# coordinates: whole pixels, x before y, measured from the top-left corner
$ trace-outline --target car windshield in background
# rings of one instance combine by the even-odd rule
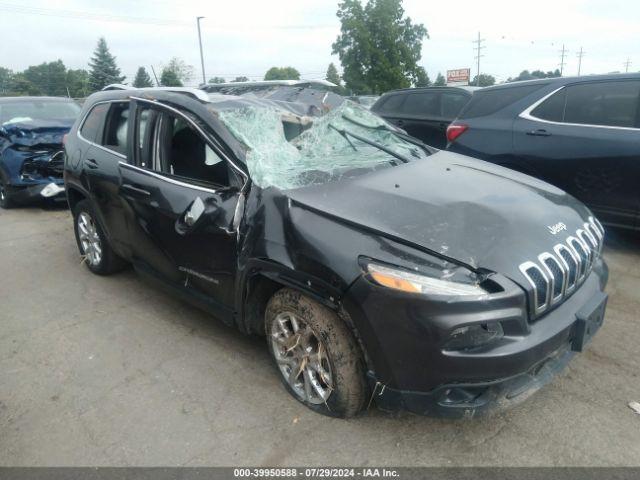
[[[55,101],[22,101],[0,104],[0,124],[37,121],[41,120],[50,121],[62,120],[63,121],[71,121],[75,120],[81,110],[80,106],[73,102]]]
[[[406,138],[383,120],[359,105],[348,101],[321,117],[297,117],[300,133],[292,136],[290,128],[293,118],[275,108],[246,106],[241,108],[220,111],[220,118],[235,136],[250,149],[247,154],[247,165],[254,183],[263,188],[274,186],[283,190],[339,180],[429,156],[429,152],[415,141]]]

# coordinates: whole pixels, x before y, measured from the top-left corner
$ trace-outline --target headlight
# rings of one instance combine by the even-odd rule
[[[366,266],[367,271],[373,280],[379,285],[404,292],[413,293],[454,296],[483,296],[489,294],[477,282],[475,278],[471,276],[472,272],[466,271],[470,274],[469,283],[465,283],[413,273],[405,270],[389,267],[374,263],[368,263]],[[448,276],[443,271],[442,276]]]

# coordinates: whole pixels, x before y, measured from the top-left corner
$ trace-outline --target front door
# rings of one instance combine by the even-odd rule
[[[233,306],[235,277],[237,269],[237,251],[236,214],[242,214],[239,207],[241,180],[232,170],[224,157],[205,137],[188,114],[139,101],[135,103],[134,162],[120,162],[121,185],[120,194],[130,209],[130,235],[135,262],[142,268],[164,280],[216,305],[224,318],[228,319]]]

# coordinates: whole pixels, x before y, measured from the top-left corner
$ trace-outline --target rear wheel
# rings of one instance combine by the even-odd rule
[[[334,312],[297,291],[285,288],[277,292],[268,303],[265,317],[267,338],[270,351],[286,388],[296,399],[314,411],[326,415],[340,417],[350,417],[358,413],[364,405],[367,389],[362,359],[358,345],[353,335],[345,323]]]
[[[107,275],[120,270],[126,266],[126,262],[113,251],[101,227],[96,218],[93,208],[88,200],[82,200],[76,204],[73,210],[75,236],[81,254],[87,267],[94,273],[102,275]]]

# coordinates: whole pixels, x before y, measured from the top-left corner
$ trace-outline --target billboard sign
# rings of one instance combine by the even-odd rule
[[[464,69],[447,70],[447,85],[469,85],[470,79],[470,68],[462,68]]]

